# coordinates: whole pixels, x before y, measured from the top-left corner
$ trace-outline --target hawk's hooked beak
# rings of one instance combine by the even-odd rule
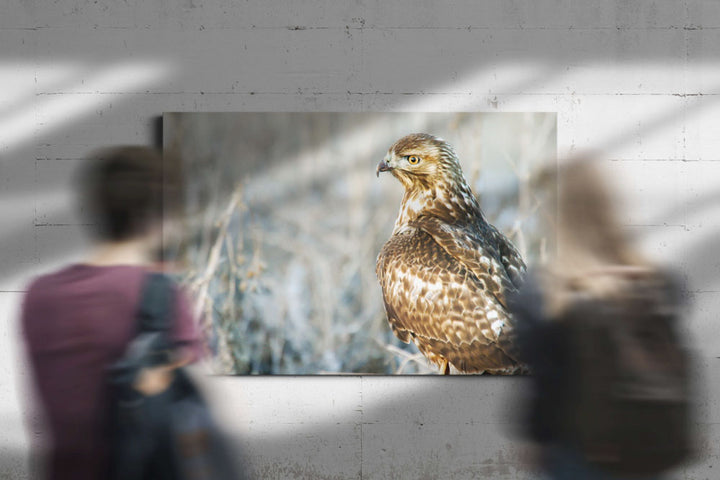
[[[392,167],[389,166],[386,160],[382,160],[377,166],[376,173],[376,177],[379,177],[379,173],[392,170]]]

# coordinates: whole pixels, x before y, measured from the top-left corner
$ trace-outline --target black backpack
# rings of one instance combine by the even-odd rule
[[[110,404],[108,429],[110,444],[110,478],[116,480],[142,480],[241,479],[240,471],[236,463],[237,453],[230,451],[229,445],[213,421],[206,403],[185,370],[181,368],[174,370],[174,378],[169,388],[158,395],[144,396],[133,388],[134,381],[140,369],[169,363],[172,346],[168,334],[172,313],[174,289],[171,279],[161,274],[147,274],[137,315],[137,334],[122,357],[109,368]]]
[[[588,462],[607,472],[618,474],[655,474],[676,466],[686,459],[692,451],[690,414],[689,357],[677,333],[678,311],[678,289],[667,279],[657,275],[627,281],[627,289],[613,301],[586,298],[574,302],[561,319],[567,344],[568,373],[566,409],[560,417],[565,437],[576,446]]]

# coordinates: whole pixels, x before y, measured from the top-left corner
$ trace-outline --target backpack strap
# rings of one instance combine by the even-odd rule
[[[170,320],[173,316],[174,290],[171,279],[162,273],[153,272],[145,275],[140,302],[137,313],[137,334],[162,332],[168,335],[170,328]]]
[[[131,358],[141,359],[142,366],[151,366],[164,364],[171,361],[173,345],[170,338],[171,322],[174,315],[173,309],[175,292],[172,280],[162,273],[153,272],[145,275],[140,302],[136,315],[136,335],[127,352]]]

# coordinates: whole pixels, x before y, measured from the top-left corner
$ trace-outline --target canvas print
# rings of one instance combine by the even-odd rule
[[[283,113],[247,112],[239,113],[166,113],[163,118],[165,151],[181,162],[184,183],[184,215],[181,224],[166,232],[166,244],[177,264],[180,280],[192,296],[216,371],[228,374],[523,374],[526,368],[517,358],[513,320],[507,309],[506,296],[521,284],[527,263],[542,262],[550,244],[539,223],[547,208],[531,186],[533,175],[554,165],[556,154],[556,115],[552,113]]]

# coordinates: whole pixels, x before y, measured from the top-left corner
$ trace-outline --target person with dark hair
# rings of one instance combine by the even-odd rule
[[[121,357],[136,333],[137,325],[136,315],[144,280],[149,272],[160,269],[157,256],[162,244],[162,233],[165,220],[178,211],[180,186],[178,170],[164,163],[162,153],[151,148],[132,146],[104,150],[89,158],[80,176],[80,188],[83,208],[97,245],[83,260],[37,278],[29,285],[23,304],[21,321],[36,392],[41,410],[43,440],[38,453],[42,460],[41,473],[50,479],[107,479],[109,451],[106,428],[108,401],[107,368]],[[174,346],[173,363],[143,370],[137,377],[134,388],[146,395],[155,395],[165,390],[172,381],[172,369],[200,357],[199,337],[187,297],[180,290],[174,294],[173,316],[170,336]]]

